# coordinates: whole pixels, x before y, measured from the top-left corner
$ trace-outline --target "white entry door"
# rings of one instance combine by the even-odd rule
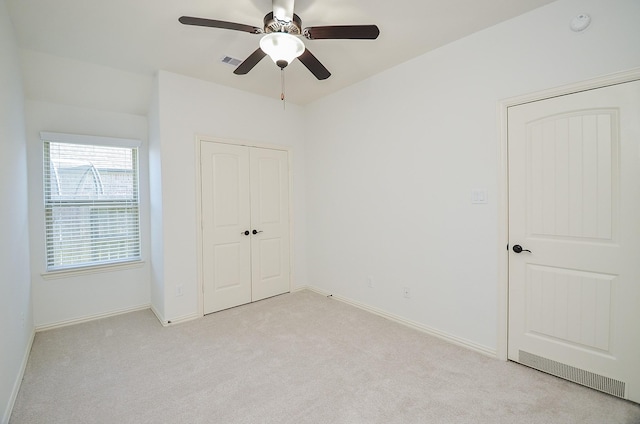
[[[509,194],[509,315],[508,359],[640,403],[640,82],[636,81],[511,107],[508,112]]]
[[[203,307],[206,314],[288,292],[290,286],[288,153],[283,151],[209,142],[201,142],[202,220],[202,246]]]

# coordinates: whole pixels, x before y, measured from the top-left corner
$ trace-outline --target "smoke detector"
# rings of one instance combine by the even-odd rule
[[[591,22],[591,17],[585,13],[581,13],[572,19],[570,23],[570,27],[572,31],[576,32],[580,32],[588,28]]]

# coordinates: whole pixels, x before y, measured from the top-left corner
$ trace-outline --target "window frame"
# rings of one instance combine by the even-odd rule
[[[134,206],[137,212],[137,256],[120,259],[86,262],[79,264],[72,264],[57,266],[51,266],[49,262],[50,250],[49,239],[50,235],[47,223],[48,211],[56,207],[47,202],[47,197],[51,195],[45,181],[52,178],[43,173],[43,188],[44,236],[44,271],[42,275],[46,278],[59,278],[69,275],[83,274],[129,268],[142,266],[143,247],[141,214],[142,202],[140,188],[140,148],[143,144],[140,140],[98,136],[47,132],[40,132],[40,138],[42,142],[41,150],[43,154],[42,161],[43,171],[52,165],[44,143],[61,143],[78,145],[132,149],[135,171],[134,189],[136,194]]]

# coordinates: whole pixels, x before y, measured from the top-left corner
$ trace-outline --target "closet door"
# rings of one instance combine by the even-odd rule
[[[202,267],[204,298],[204,313],[207,314],[251,302],[252,297],[251,278],[251,235],[244,235],[250,228],[249,151],[248,147],[207,142],[202,142],[201,148],[202,215],[203,247]]]
[[[201,142],[202,251],[203,303],[204,314],[208,314],[290,291],[289,200],[289,184],[288,153],[284,151],[208,142]]]
[[[290,291],[289,213],[289,186],[288,153],[283,151],[259,148],[251,148],[250,154],[251,218],[251,257],[252,300],[256,301]]]

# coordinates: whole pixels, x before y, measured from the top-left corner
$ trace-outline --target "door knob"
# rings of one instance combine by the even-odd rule
[[[247,230],[243,232],[240,234],[245,234],[243,235],[248,236],[250,234],[249,230]]]
[[[254,229],[252,232],[254,235],[259,233],[263,232],[262,230],[258,231]]]
[[[517,244],[513,246],[513,251],[518,254],[524,251],[527,252],[532,253],[531,251],[527,249],[523,249],[523,247]]]

